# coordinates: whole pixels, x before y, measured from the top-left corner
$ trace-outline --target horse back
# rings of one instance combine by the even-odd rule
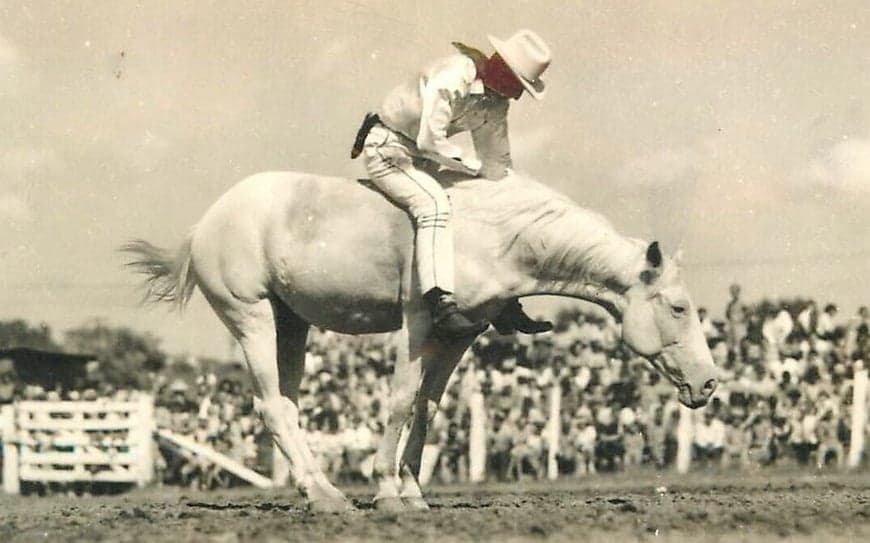
[[[401,302],[410,287],[413,244],[413,229],[409,217],[368,184],[348,179],[290,172],[259,174],[248,180],[249,191],[266,200],[268,208],[262,211],[262,252],[269,291],[281,298],[298,314],[311,323],[344,332],[371,332],[397,329],[401,324]]]

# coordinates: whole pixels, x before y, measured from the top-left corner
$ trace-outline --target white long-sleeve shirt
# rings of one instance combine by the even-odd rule
[[[415,141],[422,156],[434,156],[448,159],[468,160],[461,148],[447,139],[455,133],[470,131],[477,157],[482,163],[480,175],[492,179],[502,178],[512,166],[507,125],[508,99],[487,91],[478,76],[474,62],[468,56],[457,54],[436,61],[411,80],[393,89],[386,97],[379,112],[382,122],[392,129]]]

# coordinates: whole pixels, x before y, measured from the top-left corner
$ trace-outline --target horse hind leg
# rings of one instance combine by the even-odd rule
[[[284,389],[291,397],[283,396],[278,365],[278,340],[276,310],[269,298],[250,303],[242,302],[234,298],[225,300],[204,292],[210,304],[240,344],[257,390],[258,399],[255,403],[265,426],[269,429],[278,448],[288,459],[292,476],[299,491],[308,501],[309,507],[330,511],[346,509],[349,504],[343,499],[322,499],[319,470],[315,464],[299,426],[298,398],[292,398],[294,389],[298,392],[298,383],[284,385]],[[282,332],[282,353],[301,352],[304,359],[304,341],[307,336],[307,325],[297,324]],[[312,501],[312,495],[319,499]],[[293,372],[285,369],[285,373]]]
[[[278,368],[281,395],[284,402],[284,414],[289,433],[296,435],[300,450],[313,479],[305,490],[311,510],[323,512],[338,512],[354,508],[341,491],[334,487],[323,472],[307,444],[299,426],[299,414],[298,405],[299,387],[304,374],[304,367],[307,337],[310,325],[279,300],[272,303],[275,316],[277,336],[276,340]]]

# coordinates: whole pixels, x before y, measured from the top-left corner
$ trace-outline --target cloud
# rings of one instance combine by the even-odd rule
[[[839,142],[826,150],[823,154],[812,162],[809,170],[810,178],[827,186],[849,192],[857,192],[870,193],[870,139],[848,139]]]

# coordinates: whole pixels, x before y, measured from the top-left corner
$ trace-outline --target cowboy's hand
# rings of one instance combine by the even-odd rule
[[[475,157],[464,158],[460,157],[454,157],[450,159],[450,164],[448,167],[453,170],[472,176],[478,176],[482,165],[481,161]]]
[[[482,162],[476,157],[469,157],[462,160],[463,165],[474,175],[478,175],[480,173],[482,166]]]

